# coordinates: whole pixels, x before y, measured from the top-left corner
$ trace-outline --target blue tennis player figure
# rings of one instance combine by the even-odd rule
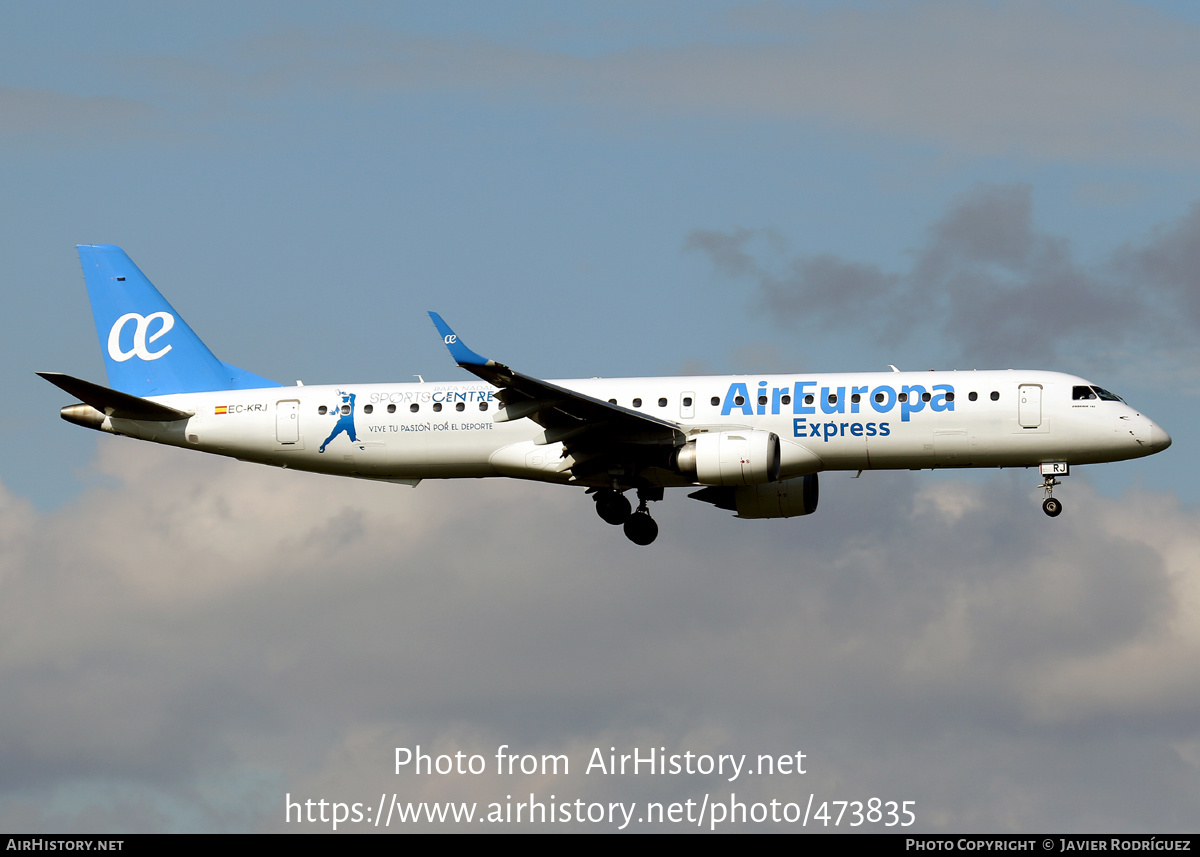
[[[347,433],[352,443],[357,443],[354,421],[355,394],[338,390],[342,403],[340,408],[335,408],[335,413],[340,413],[339,418],[328,438],[321,445],[318,452],[323,453],[327,445],[339,434],[343,432]]]

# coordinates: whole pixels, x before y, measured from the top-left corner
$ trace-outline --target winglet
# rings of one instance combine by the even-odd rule
[[[430,311],[428,313],[435,326],[440,334],[452,357],[460,366],[467,365],[487,366],[491,362],[466,346],[436,312]]]

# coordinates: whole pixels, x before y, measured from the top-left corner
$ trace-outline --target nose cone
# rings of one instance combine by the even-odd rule
[[[1172,442],[1171,436],[1155,423],[1151,420],[1150,427],[1150,440],[1149,445],[1153,453],[1158,452],[1168,448]]]

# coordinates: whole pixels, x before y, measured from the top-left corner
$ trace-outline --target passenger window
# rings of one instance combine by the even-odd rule
[[[465,410],[465,403],[459,402],[455,404],[456,411],[461,412]]]
[[[991,401],[999,401],[1000,395],[997,391],[993,391],[990,395]]]
[[[833,405],[837,403],[838,399],[837,394],[830,393],[828,397],[829,404]]]
[[[617,400],[615,398],[611,398],[607,400],[609,404],[615,405],[617,404]]]
[[[634,398],[632,401],[632,406],[635,408],[640,408],[642,405],[642,398]]]
[[[791,404],[791,395],[786,394],[781,397],[781,403],[786,406]]]
[[[955,398],[955,394],[951,391],[946,393],[945,398],[945,402],[953,402]]]
[[[410,412],[415,413],[419,411],[420,404],[414,403],[410,405]]]
[[[931,393],[927,392],[923,392],[920,399],[924,402],[931,402]]]
[[[350,406],[347,404],[341,406],[341,415],[348,415],[350,412]]]
[[[326,406],[324,404],[318,408],[318,414],[323,416],[327,414],[328,410]]]
[[[743,406],[745,403],[745,398],[741,395],[736,396],[734,401],[735,405],[739,406]]]
[[[368,404],[364,406],[364,413],[369,414],[373,413],[373,405]]]
[[[758,405],[766,405],[768,401],[768,397],[765,395],[760,395],[758,398]]]
[[[710,403],[714,407],[720,405],[720,398],[715,396],[711,398]]]
[[[904,403],[908,402],[908,394],[902,391],[897,397],[899,402]]]
[[[973,402],[977,400],[978,396],[977,392],[972,391],[968,395],[968,399]]]
[[[387,412],[390,414],[394,414],[396,411],[396,404],[389,404],[387,407]]]
[[[814,401],[814,396],[811,394],[806,394],[804,401],[806,405],[812,405]]]
[[[442,403],[434,403],[432,407],[434,412],[440,412],[442,409]]]
[[[658,407],[666,407],[667,403],[667,399],[660,397],[658,400]]]
[[[858,404],[861,402],[861,398],[860,394],[854,393],[856,394],[852,394],[851,399],[852,404]]]
[[[684,407],[693,407],[693,399],[690,397],[684,397],[682,403]]]
[[[876,403],[882,404],[886,399],[886,395],[881,392],[876,393],[874,398]]]
[[[488,401],[481,401],[479,404],[479,411],[488,411]]]

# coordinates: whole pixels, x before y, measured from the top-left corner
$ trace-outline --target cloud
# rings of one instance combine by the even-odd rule
[[[382,25],[279,29],[209,46],[200,57],[126,55],[107,61],[127,76],[126,89],[191,112],[198,125],[230,111],[244,118],[276,116],[278,96],[345,100],[399,93],[455,93],[501,103],[539,103],[657,124],[683,119],[781,123],[926,146],[957,154],[1192,165],[1200,123],[1193,106],[1200,100],[1200,27],[1151,10],[1118,2],[973,3],[925,2],[873,4],[870,8],[796,9],[764,4],[691,24],[687,41],[652,19],[625,24],[625,36],[598,36],[596,22],[543,37],[543,28],[500,42],[466,36],[440,38]],[[48,98],[53,127],[75,128],[63,119],[80,113],[69,95]]]
[[[1184,828],[1192,823],[1198,740],[1192,717],[1200,692],[1193,665],[1200,650],[1198,514],[1154,493],[1102,500],[1077,481],[1067,487],[1065,515],[1052,521],[1042,515],[1027,473],[974,482],[901,474],[825,475],[819,518],[746,523],[675,494],[654,509],[664,533],[651,549],[637,549],[597,518],[581,491],[504,481],[427,482],[413,489],[280,471],[105,438],[97,468],[114,480],[59,512],[40,514],[7,492],[0,496],[0,823],[27,830],[298,829],[284,822],[284,796],[376,804],[383,793],[408,799],[503,801],[506,794],[593,800],[805,799],[812,790],[836,800],[877,795],[916,800],[920,830],[1083,828],[1097,812],[1111,830]],[[594,748],[632,752],[633,746],[699,753],[808,753],[809,775],[752,778],[611,776],[582,773]],[[486,776],[395,775],[394,748],[419,744],[428,752],[482,754],[490,763]],[[568,754],[571,774],[496,775],[492,759],[502,743],[518,754]]]
[[[932,2],[872,4],[869,8],[810,12],[765,5],[738,13],[737,18],[750,31],[773,36],[768,44],[726,50],[724,60],[714,50],[691,82],[701,100],[743,105],[745,111],[820,118],[832,125],[934,142],[952,151],[1057,158],[1159,158],[1190,161],[1185,140],[1195,121],[1188,108],[1200,86],[1200,33],[1194,26],[1143,8],[1112,2],[1095,4],[1018,2],[962,4],[936,0]]]
[[[935,1],[819,11],[784,9],[768,5],[733,12],[704,39],[687,44],[616,43],[583,55],[528,45],[428,39],[381,31],[294,32],[255,44],[254,57],[268,59],[272,81],[321,80],[325,85],[405,90],[455,90],[586,106],[601,105],[649,118],[685,117],[811,123],[831,129],[883,135],[978,155],[1025,155],[1041,158],[1193,162],[1200,123],[1192,106],[1200,99],[1200,28],[1122,3],[1035,3],[965,4]]]
[[[25,141],[42,141],[56,138],[85,137],[93,143],[120,143],[145,133],[151,122],[160,112],[148,103],[122,97],[100,96],[82,97],[54,90],[9,87],[0,89],[0,137]]]
[[[1188,214],[1176,221],[1159,228],[1149,241],[1140,246],[1132,245],[1121,248],[1116,255],[1116,267],[1133,282],[1145,282],[1160,293],[1159,299],[1168,312],[1180,312],[1193,329],[1200,328],[1200,203],[1194,203]]]
[[[1200,215],[1196,210],[1145,240],[1116,248],[1098,264],[1088,265],[1076,260],[1067,239],[1038,230],[1033,220],[1032,189],[1023,184],[977,186],[954,202],[944,216],[931,225],[908,271],[893,272],[826,254],[787,256],[776,233],[739,228],[728,231],[695,230],[684,247],[706,254],[719,274],[752,283],[760,309],[784,328],[833,327],[858,330],[890,346],[928,336],[946,344],[949,359],[979,364],[1044,363],[1073,355],[1103,362],[1105,353],[1189,346],[1200,324],[1200,307],[1193,256],[1200,258]]]

